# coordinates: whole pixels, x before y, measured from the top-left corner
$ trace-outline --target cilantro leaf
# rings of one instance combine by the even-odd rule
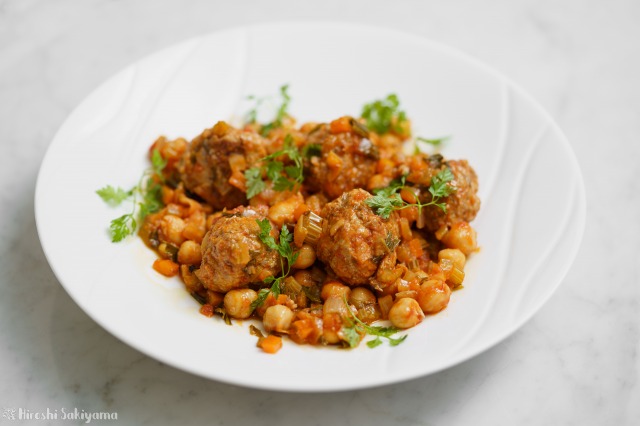
[[[167,164],[167,160],[163,158],[158,149],[154,149],[152,153],[151,159],[152,165],[152,170],[154,175],[162,179],[162,173]]]
[[[129,213],[112,220],[110,224],[110,234],[112,238],[112,242],[118,242],[122,240],[127,236],[131,234],[135,231],[137,224],[132,214]]]
[[[370,207],[374,209],[375,213],[384,219],[388,219],[391,213],[396,209],[403,206],[403,201],[399,195],[394,193],[387,196],[383,193],[380,193],[364,201]]]
[[[283,148],[262,158],[261,161],[262,165],[245,171],[245,176],[247,184],[247,190],[246,197],[250,199],[264,190],[267,186],[262,179],[263,172],[267,178],[273,182],[273,189],[277,191],[293,190],[304,181],[303,158],[295,145],[294,141],[290,134],[287,134],[284,140]],[[277,159],[286,156],[295,164],[285,166],[283,162]]]
[[[260,228],[259,239],[269,248],[277,251],[281,258],[281,265],[282,275],[277,278],[270,276],[264,279],[264,284],[272,284],[269,289],[263,288],[258,293],[258,298],[251,304],[251,308],[254,309],[262,305],[271,292],[276,298],[281,292],[284,279],[291,273],[291,266],[297,259],[299,252],[294,253],[291,244],[293,240],[293,236],[285,225],[280,232],[278,244],[271,234],[272,228],[268,218],[256,220]],[[286,269],[282,259],[286,259]]]
[[[273,250],[278,250],[278,246],[275,241],[274,237],[270,235],[272,228],[270,224],[269,219],[265,218],[261,220],[256,220],[260,228],[260,234],[258,235],[260,240],[269,248]]]
[[[452,186],[447,184],[455,178],[450,168],[446,167],[438,173],[432,178],[429,190],[433,197],[445,197],[450,195],[455,190]]]
[[[396,94],[389,94],[386,98],[369,103],[364,105],[360,116],[365,119],[367,127],[379,134],[383,134],[392,131],[403,134],[402,124],[407,120],[405,112],[399,109],[400,102]]]
[[[133,192],[133,190],[126,191],[120,187],[115,187],[108,185],[96,191],[96,193],[101,197],[103,201],[114,206],[118,205],[131,196]]]
[[[162,186],[160,182],[164,181],[162,173],[168,162],[163,158],[158,150],[153,150],[151,158],[151,167],[145,170],[139,180],[138,184],[129,191],[125,191],[121,188],[108,185],[96,191],[105,203],[116,206],[133,196],[131,212],[112,220],[110,223],[109,231],[113,242],[119,242],[136,231],[138,225],[147,215],[155,212],[161,209],[163,205],[162,200]]]
[[[388,339],[391,346],[396,346],[403,342],[407,337],[407,335],[397,338],[390,337],[401,331],[400,329],[392,326],[387,327],[381,326],[372,326],[365,323],[358,318],[349,307],[346,297],[343,294],[343,299],[352,320],[353,320],[353,324],[348,327],[343,326],[342,330],[343,334],[348,340],[351,347],[354,347],[351,340],[353,337],[354,330],[358,333],[365,333],[377,337],[373,340],[367,342],[367,346],[374,348],[382,344],[381,337]]]
[[[436,138],[431,138],[417,137],[415,141],[425,143],[436,147],[440,146],[446,141],[450,139],[450,136],[444,136],[446,137]]]
[[[379,336],[376,337],[376,338],[367,342],[367,346],[371,348],[374,348],[382,344],[383,343]]]
[[[356,326],[351,326],[349,327],[343,326],[341,330],[344,337],[349,346],[353,348],[357,347],[360,342],[362,337],[358,330]]]
[[[416,206],[418,209],[418,214],[421,214],[422,208],[433,205],[439,208],[446,214],[447,208],[446,203],[440,201],[441,199],[450,195],[455,191],[455,187],[449,184],[455,177],[449,167],[446,167],[433,176],[428,190],[431,195],[431,201],[423,204],[416,195],[415,199],[415,203],[409,203],[403,200],[398,192],[404,188],[408,188],[406,185],[406,175],[391,182],[387,187],[374,190],[374,196],[366,200],[365,203],[374,210],[375,213],[384,219],[388,219],[393,210],[399,210]]]
[[[282,127],[283,121],[288,114],[287,112],[291,99],[288,90],[290,85],[286,84],[281,86],[279,90],[281,99],[281,103],[276,112],[274,119],[270,122],[263,124],[260,132],[263,136],[267,136],[272,129]],[[270,97],[257,97],[252,95],[247,97],[247,99],[255,101],[255,106],[247,112],[245,123],[250,124],[257,123],[259,111],[261,107]]]
[[[255,167],[245,170],[244,174],[246,182],[246,189],[247,187],[246,196],[248,199],[252,198],[262,192],[266,187],[265,183],[262,179],[262,173],[260,168]]]
[[[321,156],[322,152],[322,144],[313,143],[312,144],[308,144],[303,147],[302,152],[302,157],[307,158],[313,157],[317,157]]]

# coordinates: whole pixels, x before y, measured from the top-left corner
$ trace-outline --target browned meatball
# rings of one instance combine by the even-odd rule
[[[353,189],[366,187],[370,179],[375,173],[377,161],[379,157],[378,148],[367,138],[355,132],[332,132],[329,125],[322,125],[308,137],[308,142],[321,145],[321,155],[317,157],[311,157],[309,171],[306,183],[312,191],[322,191],[332,200]]]
[[[266,146],[268,142],[257,134],[237,129],[224,122],[218,122],[213,128],[205,130],[193,140],[184,155],[180,167],[181,178],[186,188],[203,199],[215,209],[234,208],[247,202],[245,192],[237,187],[230,184],[230,180],[234,168],[243,170],[250,167],[266,155]]]
[[[362,189],[355,189],[344,194],[339,198],[327,204],[323,209],[322,214],[324,218],[323,231],[318,240],[316,249],[318,258],[330,267],[339,278],[349,285],[359,285],[373,283],[377,276],[378,268],[394,268],[396,260],[395,249],[400,240],[396,214],[394,213],[386,220],[377,215],[373,211],[364,201],[373,196]]]
[[[480,200],[477,195],[478,187],[478,179],[476,173],[466,160],[451,160],[443,162],[441,166],[434,171],[437,172],[447,166],[453,174],[454,178],[449,184],[456,190],[442,201],[446,202],[446,213],[436,206],[430,206],[424,209],[425,221],[425,227],[430,231],[434,232],[443,226],[450,226],[461,221],[470,222],[474,219],[480,207]]]
[[[274,276],[280,272],[279,256],[276,251],[267,248],[259,239],[260,229],[257,221],[265,218],[264,212],[249,208],[240,207],[220,217],[212,226],[204,238],[201,246],[202,256],[201,268],[195,273],[207,289],[225,293],[232,289],[244,287],[251,283],[262,282],[267,276]],[[277,232],[272,225],[272,237],[277,238]]]

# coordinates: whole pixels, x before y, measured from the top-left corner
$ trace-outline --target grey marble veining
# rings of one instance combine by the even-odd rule
[[[289,0],[230,2],[216,1],[0,0],[0,227],[0,408],[20,407],[34,411],[75,407],[87,411],[118,411],[120,424],[222,424],[467,425],[631,425],[640,423],[640,142],[640,25],[640,4],[636,1],[485,1],[327,1],[297,2]],[[466,362],[439,373],[400,384],[352,392],[320,394],[272,393],[217,383],[179,371],[143,355],[107,333],[78,308],[61,287],[47,263],[38,240],[33,211],[33,197],[38,168],[53,135],[73,108],[98,84],[125,65],[167,45],[203,33],[239,25],[297,18],[341,19],[391,27],[430,37],[461,49],[496,68],[528,90],[551,113],[568,136],[583,172],[588,198],[587,222],[582,247],[565,281],[546,306],[518,332],[499,345]],[[0,418],[3,424],[19,423]]]

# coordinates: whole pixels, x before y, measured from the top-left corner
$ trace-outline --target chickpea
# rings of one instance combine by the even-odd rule
[[[438,256],[438,260],[440,263],[443,259],[447,259],[451,261],[455,267],[463,272],[466,261],[466,256],[458,249],[444,249],[439,251]]]
[[[357,287],[351,290],[351,294],[348,300],[351,305],[354,305],[357,310],[356,314],[358,318],[366,323],[370,323],[380,319],[382,317],[382,313],[378,305],[376,296],[368,289],[364,287]]]
[[[347,309],[349,309],[340,296],[330,296],[323,305],[323,338],[326,343],[331,344],[337,343],[341,340],[340,333],[343,323],[343,319],[349,314]]]
[[[201,245],[194,241],[188,240],[183,242],[179,249],[177,257],[178,263],[182,264],[193,265],[199,265],[202,259],[201,252]]]
[[[293,263],[292,268],[297,269],[305,269],[311,266],[315,262],[316,258],[316,253],[314,247],[308,244],[304,244],[298,251],[298,256],[295,262]]]
[[[444,281],[438,280],[428,280],[422,284],[418,293],[417,300],[422,310],[425,314],[434,314],[446,308],[450,299],[451,289]]]
[[[252,314],[251,303],[257,299],[258,297],[257,293],[251,289],[235,289],[228,292],[224,297],[224,307],[228,315],[237,319],[246,319]]]
[[[293,276],[294,276],[295,280],[303,286],[307,287],[314,286],[316,283],[313,277],[313,275],[311,271],[307,270],[300,270],[295,272]]]
[[[303,196],[299,193],[298,193],[286,199],[277,203],[270,207],[268,215],[270,220],[279,226],[281,226],[285,223],[289,223],[294,222],[294,212],[304,201]]]
[[[352,289],[351,293],[348,299],[349,303],[353,305],[358,309],[360,309],[366,305],[376,304],[377,300],[374,294],[368,289],[364,287],[357,287]]]
[[[411,298],[402,298],[395,301],[388,314],[389,319],[393,325],[393,326],[404,329],[410,328],[420,323],[425,316],[420,306],[417,301]]]
[[[322,300],[327,301],[331,297],[337,297],[341,299],[343,295],[348,300],[350,296],[351,289],[347,286],[338,281],[330,281],[323,285],[321,292],[321,296]]]
[[[186,226],[184,220],[179,217],[169,214],[163,217],[160,225],[161,239],[165,240],[179,247],[185,240],[182,233]]]
[[[466,222],[458,222],[451,227],[451,228],[441,239],[442,243],[449,248],[455,249],[459,249],[463,254],[468,255],[478,250],[477,243],[477,235],[475,230]]]
[[[293,311],[288,307],[284,305],[273,305],[266,309],[263,318],[263,324],[266,331],[269,332],[273,331],[280,332],[287,332],[291,325],[294,315]]]

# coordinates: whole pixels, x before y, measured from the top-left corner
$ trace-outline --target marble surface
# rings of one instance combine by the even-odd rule
[[[436,425],[539,425],[631,425],[640,423],[640,142],[640,25],[640,4],[636,1],[501,0],[397,1],[228,1],[0,0],[0,218],[0,409],[21,408],[33,412],[59,409],[118,413],[118,424],[295,425],[299,424]],[[554,116],[571,141],[584,175],[588,202],[588,216],[582,247],[565,280],[548,304],[517,333],[480,356],[437,374],[395,385],[357,391],[321,394],[296,394],[259,391],[213,382],[176,370],[140,353],[108,334],[75,305],[55,278],[42,253],[35,227],[33,197],[38,169],[50,141],[67,115],[93,88],[122,67],[173,42],[215,30],[251,23],[299,19],[334,19],[374,24],[426,36],[463,50],[503,72],[526,89]],[[20,423],[0,417],[1,424]],[[32,419],[33,424],[57,423]]]

